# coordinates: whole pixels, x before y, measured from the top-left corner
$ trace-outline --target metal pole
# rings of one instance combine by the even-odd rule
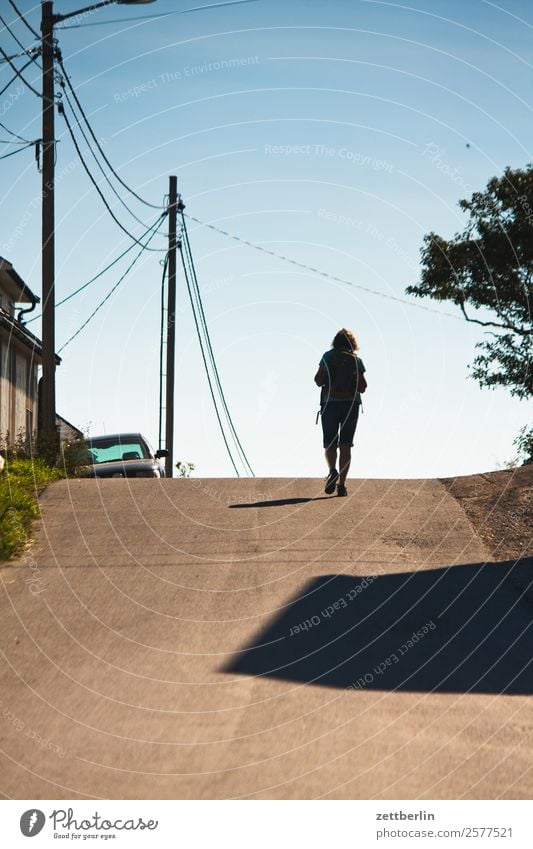
[[[166,424],[165,447],[168,452],[165,462],[166,477],[173,477],[174,466],[173,447],[174,415],[175,351],[176,290],[176,249],[177,245],[176,236],[177,214],[177,176],[169,176],[169,197],[168,210],[169,230],[168,281],[167,334],[166,394]]]
[[[42,3],[42,63],[43,67],[42,84],[43,89],[42,118],[42,312],[42,398],[40,443],[42,451],[49,462],[55,462],[57,446],[55,384],[55,232],[54,192],[55,166],[54,39],[53,32],[54,26],[53,3],[49,0]]]

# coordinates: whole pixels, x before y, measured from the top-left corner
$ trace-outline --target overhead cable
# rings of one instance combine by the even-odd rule
[[[125,256],[135,248],[135,243],[132,243],[120,254],[107,265],[85,283],[69,294],[55,303],[56,308],[71,300],[95,282],[120,261]],[[167,213],[163,212],[158,218],[156,222],[148,228],[146,232],[140,236],[140,240],[145,239],[151,232],[155,228],[159,226],[162,218],[166,217]],[[23,322],[29,324],[41,318],[41,313]]]
[[[38,90],[34,88],[32,84],[27,81],[23,76],[21,72],[13,63],[1,46],[0,49],[0,53],[15,73],[16,76],[20,78],[25,85],[37,96],[43,99],[43,95]],[[35,56],[29,61],[35,61]]]
[[[184,14],[192,12],[236,5],[240,5],[252,2],[256,2],[259,0],[226,0],[226,2],[209,4],[182,10],[172,10],[168,12],[147,14],[147,15],[125,17],[120,19],[105,20],[97,21],[90,21],[80,24],[74,24],[59,26],[58,29],[68,29],[83,28],[87,26],[98,26],[142,20],[155,20],[178,14]]]
[[[20,40],[7,22],[1,14],[0,16],[0,21],[16,42],[19,47],[24,51],[22,54],[18,54],[18,56],[12,56],[8,57],[9,59],[18,58],[22,55],[27,55],[31,52],[39,52],[39,48],[33,48],[30,52]],[[39,39],[40,42],[40,36]]]
[[[158,230],[154,230],[148,239],[146,244],[142,245],[141,249],[116,283],[74,334],[60,347],[58,353],[60,353],[80,334],[109,299],[123,281],[145,251],[145,250],[149,250],[148,245],[151,240],[157,234]]]
[[[34,146],[37,142],[31,142],[23,146],[19,146],[17,149],[5,154],[0,155],[0,160],[6,159],[23,151],[29,148]]]
[[[201,334],[197,315],[194,306],[193,298],[187,265],[183,251],[183,247],[181,242],[179,242],[179,249],[181,258],[188,292],[193,314],[193,317],[200,346],[201,354],[208,382],[211,397],[222,437],[229,457],[237,477],[241,477],[232,454],[221,419],[213,388],[212,381],[203,347]]]
[[[25,17],[21,13],[13,1],[14,0],[8,0],[8,1],[20,20],[23,22],[28,29],[34,36],[36,39],[40,40],[41,36],[39,34],[29,23]]]
[[[141,245],[141,241],[132,234],[129,231],[120,221],[113,212],[98,184],[94,178],[84,158],[79,146],[78,142],[74,133],[63,104],[59,102],[58,106],[59,112],[64,119],[71,138],[81,163],[86,173],[101,199],[108,212],[119,228],[134,242]],[[161,253],[167,249],[147,248],[147,250]]]
[[[254,476],[253,471],[238,436],[230,414],[222,387],[205,315],[199,286],[184,215],[183,208],[180,210],[182,219],[183,234],[185,242],[186,252],[191,274],[193,292],[206,344],[207,350],[214,376],[216,385],[229,428],[241,459],[241,461],[249,473]]]
[[[60,50],[57,50],[57,60],[65,79],[79,110],[96,145],[102,157],[112,173],[119,183],[137,199],[146,206],[159,210],[163,208],[162,205],[154,204],[141,197],[138,193],[125,183],[116,171],[106,155],[97,137],[94,132],[87,116],[80,102],[75,89],[65,68]]]
[[[12,60],[28,56],[35,56],[39,55],[40,51],[38,48],[31,48],[29,49],[25,49],[20,53],[10,55],[7,60],[4,59],[0,60],[0,65]]]
[[[330,280],[364,291],[364,292],[420,309],[457,320],[464,321],[461,317],[454,314],[429,307],[414,301],[380,291],[331,274],[320,269],[301,262],[243,238],[221,228],[190,215],[184,214],[192,221],[238,242],[268,255],[284,261],[290,264]]]
[[[17,72],[11,79],[0,91],[0,96],[10,87],[20,74]],[[31,63],[35,61],[34,57],[30,59],[21,69],[21,71],[25,70]],[[10,64],[11,66],[11,61]]]
[[[11,130],[1,122],[0,123],[0,127],[3,129],[15,138],[19,139],[21,142],[34,143],[29,140],[24,138],[13,131]]]
[[[82,135],[85,142],[106,182],[121,204],[134,219],[143,226],[147,228],[147,224],[134,213],[126,203],[118,192],[106,173],[90,143],[77,115],[64,85],[64,83],[60,83],[63,89],[65,96],[65,98],[71,110],[73,116],[76,120],[77,125]]]

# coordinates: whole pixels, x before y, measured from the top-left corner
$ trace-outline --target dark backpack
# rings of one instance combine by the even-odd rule
[[[328,397],[349,399],[354,397],[357,392],[363,393],[367,386],[362,369],[359,366],[359,359],[350,351],[339,349],[334,349],[323,358],[326,375],[326,382],[322,393],[324,402]]]

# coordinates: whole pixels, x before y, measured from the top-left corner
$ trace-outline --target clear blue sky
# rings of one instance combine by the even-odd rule
[[[414,0],[412,4],[350,0],[268,0],[148,21],[126,22],[127,17],[188,8],[191,0],[162,0],[140,7],[115,6],[94,13],[83,22],[125,21],[57,32],[65,63],[95,130],[124,181],[157,204],[168,190],[168,174],[175,173],[189,213],[281,254],[388,295],[403,297],[406,285],[417,281],[422,235],[433,230],[446,237],[465,226],[457,202],[508,166],[521,167],[531,161],[533,9],[526,1]],[[370,382],[357,434],[352,475],[369,477],[431,477],[493,470],[513,455],[512,441],[531,411],[504,391],[481,390],[467,373],[483,328],[440,314],[456,308],[419,300],[435,312],[412,307],[306,272],[194,224],[190,234],[220,374],[237,430],[256,473],[263,476],[318,476],[324,473],[320,430],[314,424],[319,398],[312,376],[335,331],[344,324],[356,332]],[[147,254],[82,334],[65,349],[57,375],[59,412],[93,434],[138,429],[157,442],[161,254]],[[58,116],[57,187],[57,300],[81,285],[129,244],[92,190]],[[232,475],[211,405],[182,276],[178,277],[176,457],[194,462],[199,476]],[[0,163],[2,186],[0,250],[35,291],[40,293],[40,182],[31,149]],[[56,313],[58,348],[83,322],[125,269],[127,259]],[[0,121],[27,138],[40,136],[39,100],[28,91],[3,107]],[[138,236],[143,230],[102,184],[116,215]],[[151,224],[157,215],[120,190],[137,217]],[[20,8],[38,31],[39,3],[19,0]],[[84,4],[57,1],[55,11],[64,13]],[[32,37],[19,21],[14,31],[27,45]],[[16,43],[4,32],[3,48],[16,53]],[[0,83],[8,82],[9,72],[2,66]],[[164,249],[164,237],[151,243]]]

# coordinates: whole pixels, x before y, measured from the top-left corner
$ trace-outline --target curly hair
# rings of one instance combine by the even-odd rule
[[[351,351],[357,353],[359,349],[359,345],[355,336],[351,331],[345,328],[343,328],[337,332],[332,342],[332,347],[335,349],[342,349]]]

